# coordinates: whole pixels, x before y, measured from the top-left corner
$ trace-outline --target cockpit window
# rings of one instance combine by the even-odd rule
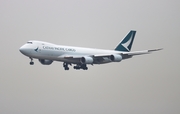
[[[27,42],[28,44],[32,44],[32,42]]]

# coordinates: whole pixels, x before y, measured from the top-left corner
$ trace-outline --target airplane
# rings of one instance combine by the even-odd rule
[[[134,39],[136,32],[137,31],[131,30],[121,41],[114,50],[108,50],[91,48],[75,47],[71,46],[57,45],[55,44],[42,41],[33,40],[29,41],[25,44],[19,48],[19,51],[26,56],[30,58],[30,65],[34,65],[33,59],[38,59],[40,63],[44,65],[48,65],[52,64],[53,61],[56,61],[63,62],[63,66],[65,70],[69,70],[69,66],[67,65],[71,65],[74,64],[74,69],[79,70],[79,69],[88,70],[88,69],[87,65],[102,64],[104,64],[114,62],[120,62],[127,59],[131,58],[136,55],[148,54],[152,52],[162,50],[162,48],[156,49],[147,50],[139,51],[131,51],[131,49]]]

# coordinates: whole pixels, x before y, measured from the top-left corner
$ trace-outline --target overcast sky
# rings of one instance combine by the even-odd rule
[[[33,0],[29,1],[21,0],[0,0],[0,46],[1,50],[0,69],[0,113],[3,114],[121,114],[128,114],[132,113],[137,114],[180,114],[180,62],[179,58],[180,40],[180,2],[176,0],[88,0]],[[137,31],[132,51],[139,50],[159,48],[164,48],[164,50],[147,55],[133,57],[132,59],[127,60],[117,63],[90,66],[88,71],[81,70],[77,71],[70,67],[70,71],[64,71],[61,62],[54,62],[49,66],[43,66],[36,59],[34,67],[29,65],[30,59],[26,57],[19,52],[19,47],[29,40],[40,40],[58,44],[75,46],[99,48],[106,49],[114,49],[119,42],[131,29]]]

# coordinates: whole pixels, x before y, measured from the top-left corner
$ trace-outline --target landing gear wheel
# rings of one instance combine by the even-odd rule
[[[34,65],[34,61],[33,63],[31,60],[30,65]]]
[[[69,67],[65,67],[65,70],[69,70]]]
[[[63,66],[65,70],[69,70],[68,63],[65,63],[64,61]]]
[[[88,70],[88,67],[84,67],[86,68],[83,68],[83,70]]]
[[[86,64],[84,64],[80,67],[84,70],[88,70],[88,68]]]

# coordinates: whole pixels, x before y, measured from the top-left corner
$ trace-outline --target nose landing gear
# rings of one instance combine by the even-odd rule
[[[29,57],[31,59],[30,64],[30,65],[34,65],[33,58]]]

